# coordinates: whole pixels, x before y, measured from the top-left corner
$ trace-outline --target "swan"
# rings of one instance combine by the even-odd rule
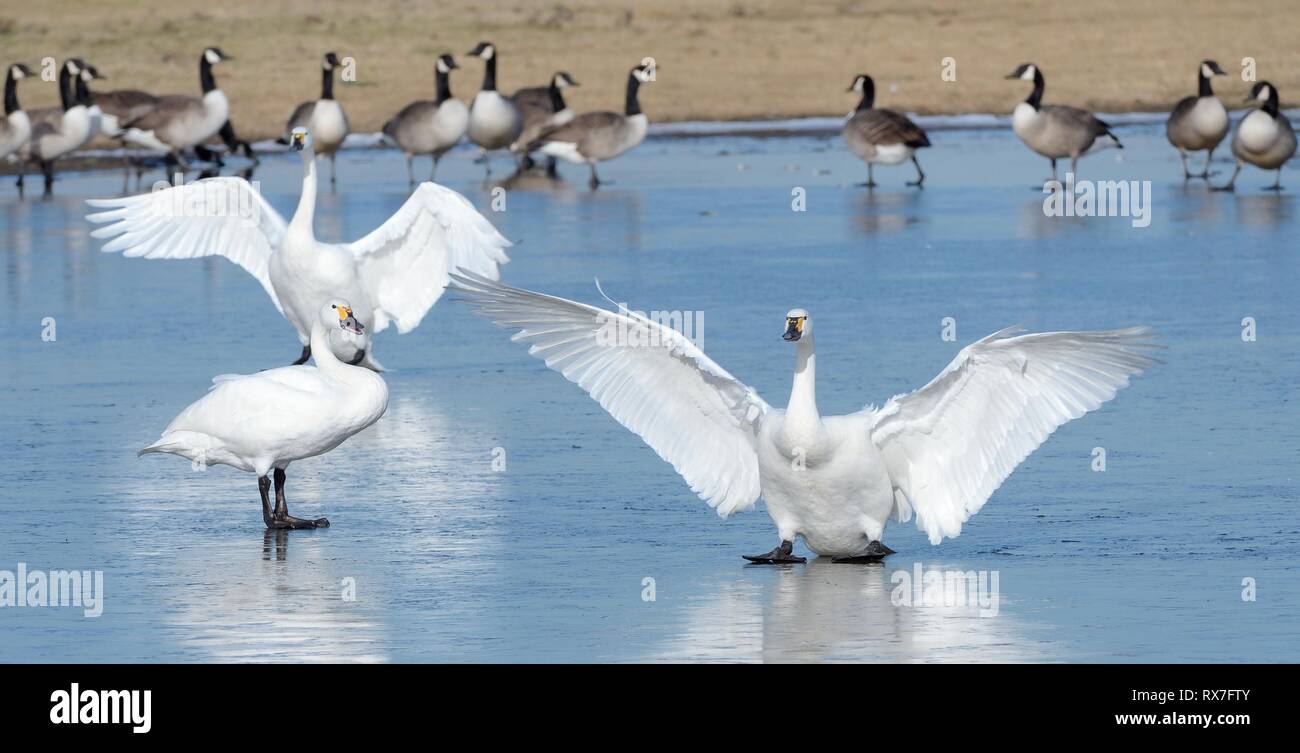
[[[91,206],[105,210],[86,216],[93,223],[110,223],[91,232],[95,238],[113,238],[102,250],[155,259],[195,258],[215,254],[225,256],[252,274],[298,333],[303,352],[293,365],[304,364],[314,351],[309,337],[318,302],[336,293],[351,301],[357,317],[369,329],[353,342],[331,341],[334,354],[343,361],[381,371],[369,339],[393,322],[401,334],[415,328],[444,291],[450,270],[460,267],[496,279],[500,265],[509,261],[503,249],[510,245],[467,199],[450,189],[428,182],[421,184],[401,208],[380,227],[352,244],[320,243],[312,232],[318,181],[316,163],[308,130],[296,127],[291,134],[292,148],[301,154],[304,172],[300,202],[288,224],[245,179],[233,177],[211,178],[137,196],[87,201]]]
[[[953,537],[1021,461],[1062,424],[1100,406],[1155,361],[1147,355],[1154,332],[1144,327],[1107,331],[1016,334],[1017,328],[1001,330],[964,348],[938,376],[922,388],[848,415],[823,417],[816,406],[814,320],[804,308],[788,311],[782,337],[794,345],[795,370],[787,408],[774,408],[673,329],[621,307],[617,312],[513,287],[468,273],[452,275],[456,297],[498,325],[518,330],[512,339],[530,344],[529,353],[585,390],[620,423],[643,439],[722,517],[752,507],[761,495],[780,536],[780,544],[770,552],[745,559],[766,564],[806,561],[792,552],[797,536],[814,552],[840,562],[873,562],[893,552],[879,542],[888,520],[915,520],[934,545]]]
[[[287,366],[247,375],[224,375],[216,377],[208,393],[182,411],[168,426],[158,440],[137,454],[166,453],[182,456],[201,466],[223,464],[257,475],[265,525],[273,529],[306,529],[330,526],[327,518],[301,519],[289,515],[284,493],[286,468],[294,461],[327,453],[355,434],[375,423],[387,409],[388,389],[382,377],[369,371],[340,362],[333,354],[328,341],[358,337],[365,332],[347,301],[335,298],[321,306],[310,330],[317,366]],[[275,508],[269,502],[272,470],[275,484]]]

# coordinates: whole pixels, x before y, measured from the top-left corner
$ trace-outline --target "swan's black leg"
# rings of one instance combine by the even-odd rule
[[[349,365],[358,365],[364,360],[366,353],[366,349],[360,349],[357,353],[352,360],[348,361]]]
[[[288,528],[299,529],[312,529],[320,527],[329,527],[330,523],[327,518],[309,519],[300,519],[289,515],[284,491],[285,481],[285,474],[283,470],[277,468],[274,472],[276,505],[271,517],[267,524],[269,528],[284,529]],[[264,476],[258,484],[267,480]],[[262,495],[265,501],[265,490]]]
[[[302,352],[299,358],[290,365],[303,365],[311,358],[311,346],[309,344],[303,346]]]
[[[761,555],[742,555],[744,559],[754,563],[767,564],[806,563],[806,558],[792,554],[793,544],[790,540],[783,540],[780,545],[769,552]]]
[[[262,508],[265,525],[269,528],[273,528],[273,512],[269,498],[269,492],[271,485],[271,480],[266,476],[260,476],[258,479],[259,491],[262,504]]]
[[[878,562],[895,551],[873,539],[862,551],[852,555],[845,555],[832,557],[832,562],[839,563],[857,564]]]

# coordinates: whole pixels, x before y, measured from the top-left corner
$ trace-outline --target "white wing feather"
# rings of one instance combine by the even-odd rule
[[[977,512],[1017,465],[1061,425],[1099,407],[1155,361],[1147,355],[1154,333],[1146,327],[1093,332],[1055,332],[1009,337],[1015,329],[1000,331],[967,347],[929,384],[907,395],[895,396],[875,415],[870,436],[881,451],[896,494],[896,518],[906,521],[914,508],[918,527],[924,530],[933,544],[958,535],[964,522]]]
[[[268,269],[270,256],[280,243],[286,229],[285,221],[246,180],[233,177],[216,177],[131,197],[86,201],[90,206],[106,210],[87,215],[89,222],[105,225],[91,232],[94,238],[113,238],[102,248],[104,252],[124,252],[124,256],[154,259],[188,259],[214,255],[226,257],[253,275],[263,287],[282,314],[283,310],[271,285]]]
[[[621,424],[639,436],[680,473],[692,489],[722,516],[752,507],[761,492],[756,444],[758,429],[769,407],[755,392],[729,374],[684,337],[661,324],[626,311],[616,313],[577,302],[511,287],[479,276],[453,274],[452,286],[460,298],[500,326],[520,330],[511,339],[530,343],[529,352],[588,393]]]
[[[430,182],[421,184],[399,210],[381,226],[361,239],[345,246],[356,256],[361,281],[376,308],[373,332],[382,331],[392,320],[401,334],[416,327],[447,286],[450,272],[459,268],[494,280],[499,277],[499,266],[509,261],[504,249],[511,245],[465,197],[450,189]]]

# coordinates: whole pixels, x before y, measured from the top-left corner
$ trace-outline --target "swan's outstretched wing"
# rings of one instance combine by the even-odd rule
[[[511,245],[464,196],[448,188],[425,181],[395,214],[376,230],[346,247],[356,255],[361,279],[376,310],[373,332],[382,331],[390,321],[395,322],[399,332],[405,333],[416,327],[447,286],[450,272],[459,268],[493,279],[499,277],[499,266],[509,261],[504,249]]]
[[[280,243],[286,229],[286,222],[246,180],[233,177],[216,177],[129,197],[86,201],[90,206],[105,210],[88,215],[89,222],[105,225],[91,232],[94,238],[113,238],[102,248],[104,252],[124,252],[124,256],[156,259],[184,259],[215,255],[224,256],[242,267],[259,281],[279,310],[283,311],[270,282],[268,267],[270,256]]]
[[[618,313],[560,298],[518,289],[477,276],[453,274],[453,289],[479,312],[501,326],[519,330],[512,339],[529,343],[529,352],[587,392],[621,424],[639,436],[682,475],[693,490],[722,516],[751,507],[761,494],[756,434],[768,406],[755,392],[729,374],[683,336],[668,327],[625,310]]]
[[[896,517],[906,521],[914,508],[918,524],[934,544],[959,534],[962,524],[977,512],[1013,469],[1059,426],[1107,402],[1136,375],[1156,362],[1148,354],[1154,333],[1146,327],[1108,331],[1046,333],[1010,336],[1015,329],[1003,330],[964,348],[942,373],[925,386],[909,394],[893,397],[875,415],[870,437],[881,450],[893,486],[907,498],[896,495]]]

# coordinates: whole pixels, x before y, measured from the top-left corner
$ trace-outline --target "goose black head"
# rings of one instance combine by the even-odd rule
[[[452,55],[448,53],[440,56],[437,60],[435,66],[437,71],[441,73],[448,73],[452,70],[459,68]]]
[[[330,71],[340,66],[341,62],[336,53],[331,51],[326,53],[323,58],[322,65],[324,70]]]
[[[1031,63],[1020,64],[1013,72],[1004,77],[1007,79],[1018,79],[1022,80],[1033,81],[1038,73],[1037,65]]]
[[[571,77],[570,73],[563,71],[556,72],[552,79],[552,85],[559,89],[579,86],[579,83]]]
[[[226,60],[234,60],[233,56],[227,55],[219,48],[214,46],[206,48],[203,52],[203,57],[209,65],[215,65]]]
[[[644,63],[631,68],[630,74],[634,77],[641,83],[649,83],[655,80],[655,76],[656,68]]]
[[[846,91],[851,92],[863,93],[868,87],[873,87],[874,83],[871,77],[865,74],[858,74],[853,80],[850,86]]]
[[[33,75],[32,70],[22,63],[15,63],[10,66],[8,73],[13,79],[18,80]]]
[[[1207,59],[1201,62],[1200,71],[1200,75],[1205,78],[1210,78],[1213,76],[1220,76],[1227,75],[1215,61],[1210,59]]]
[[[495,48],[493,44],[486,41],[482,41],[474,48],[466,54],[486,60],[491,59],[495,54]]]

